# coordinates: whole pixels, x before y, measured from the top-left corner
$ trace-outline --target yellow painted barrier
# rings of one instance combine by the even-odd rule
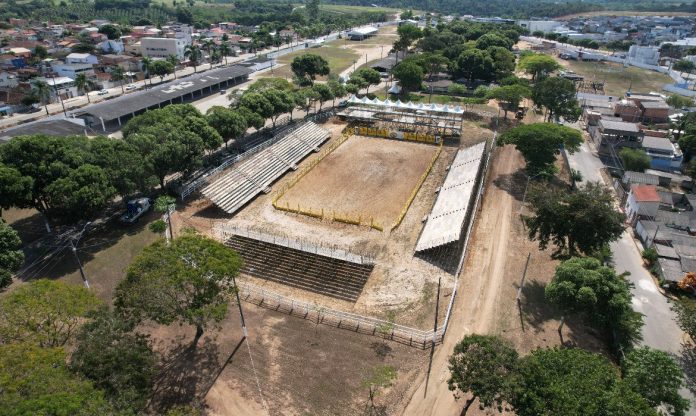
[[[441,142],[439,147],[428,167],[419,180],[417,184],[411,194],[409,198],[406,202],[400,214],[392,225],[391,229],[392,231],[399,226],[406,214],[416,196],[433,167],[442,150],[443,142]]]

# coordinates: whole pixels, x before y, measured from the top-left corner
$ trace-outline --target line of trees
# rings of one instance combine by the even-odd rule
[[[622,362],[620,371],[603,356],[576,348],[551,348],[534,350],[528,355],[521,357],[509,342],[497,336],[469,335],[457,344],[449,360],[450,377],[447,383],[457,398],[464,395],[467,399],[462,414],[466,414],[470,406],[477,400],[481,408],[508,409],[521,416],[552,415],[626,415],[657,416],[659,407],[661,413],[676,416],[684,415],[689,406],[688,401],[681,397],[678,391],[684,384],[684,377],[679,367],[667,353],[646,347],[636,349],[628,353]]]

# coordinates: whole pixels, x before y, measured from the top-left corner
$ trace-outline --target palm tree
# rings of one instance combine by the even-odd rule
[[[194,67],[194,73],[197,72],[197,65],[200,61],[202,54],[200,47],[192,44],[193,45],[187,45],[185,49],[184,56],[189,58],[192,63]]]
[[[112,68],[111,75],[112,80],[117,81],[118,81],[122,89],[122,94],[126,93],[125,92],[123,84],[123,82],[126,78],[124,69],[120,66],[116,66]]]
[[[212,51],[216,46],[216,45],[212,39],[206,39],[204,40],[203,41],[203,49],[205,49],[208,54],[210,60],[210,64],[211,70],[213,66]]]
[[[166,60],[170,63],[171,63],[174,69],[173,68],[173,73],[175,77],[176,80],[177,78],[176,69],[177,67],[180,63],[180,61],[176,55],[171,54],[167,56]]]
[[[227,41],[222,41],[219,47],[219,51],[222,55],[224,58],[225,64],[227,67],[227,58],[232,52],[232,50],[229,45]]]
[[[151,58],[147,57],[143,57],[141,61],[143,70],[145,73],[147,78],[150,78],[150,85],[152,85],[152,81],[150,77],[150,70],[154,61]]]
[[[47,106],[50,100],[51,89],[47,82],[43,81],[35,81],[33,84],[36,95],[42,104],[44,104],[47,115],[49,115],[49,112]]]
[[[93,86],[93,82],[87,78],[86,73],[81,73],[76,76],[74,81],[75,85],[79,91],[83,91],[87,97],[88,103],[92,103],[89,96],[89,92]]]

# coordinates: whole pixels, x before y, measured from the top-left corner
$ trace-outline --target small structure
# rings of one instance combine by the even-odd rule
[[[633,185],[629,192],[625,207],[627,219],[632,224],[640,218],[654,218],[657,214],[661,201],[661,199],[654,185]]]
[[[665,123],[669,122],[669,112],[670,106],[663,101],[641,101],[639,105],[641,112],[641,121],[649,123]]]
[[[363,26],[365,27],[360,27],[352,30],[346,33],[347,38],[350,40],[356,40],[361,41],[377,34],[379,30],[373,26]]]
[[[648,136],[644,136],[641,144],[643,149],[650,158],[652,160],[650,168],[669,172],[680,169],[683,161],[683,155],[680,149],[668,139],[664,137],[660,137]]]
[[[616,146],[619,143],[633,143],[633,147],[637,147],[643,137],[643,134],[638,123],[633,123],[609,120],[603,118],[598,121],[596,126],[589,126],[588,130],[597,148],[599,153],[613,153],[608,147]]]

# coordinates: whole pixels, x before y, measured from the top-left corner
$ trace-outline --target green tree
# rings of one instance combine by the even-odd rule
[[[119,39],[122,35],[122,33],[121,29],[117,26],[110,24],[106,24],[99,27],[99,33],[105,34],[106,35],[108,39],[113,40]]]
[[[174,74],[174,78],[177,79],[176,68],[180,65],[180,61],[178,57],[176,55],[170,54],[165,58],[167,62],[169,62],[172,66],[172,73]]]
[[[259,131],[263,127],[265,123],[265,119],[260,115],[245,107],[241,106],[236,109],[238,114],[243,117],[249,127],[252,127]]]
[[[32,82],[32,90],[39,102],[44,105],[45,110],[47,115],[50,115],[47,107],[50,102],[51,96],[51,88],[46,81],[37,80]]]
[[[635,149],[624,147],[619,153],[620,158],[624,169],[630,171],[643,172],[650,167],[651,159],[644,150],[640,149]]]
[[[34,56],[38,59],[42,60],[48,57],[48,51],[46,47],[42,45],[36,45],[34,49]]]
[[[96,165],[84,164],[69,172],[66,176],[59,178],[46,187],[45,191],[53,206],[54,213],[63,218],[90,218],[102,212],[117,191],[112,185],[104,170]]]
[[[397,28],[397,32],[398,38],[393,44],[393,48],[397,53],[397,61],[399,52],[406,53],[413,43],[417,40],[423,37],[423,33],[421,29],[414,25],[406,24],[407,25],[402,25]]]
[[[549,77],[537,82],[532,89],[532,99],[537,107],[544,108],[548,111],[547,120],[552,122],[562,116],[567,122],[574,122],[578,120],[582,112],[577,101],[575,86],[572,81],[558,77]]]
[[[690,60],[686,60],[682,59],[677,61],[672,65],[672,69],[680,72],[682,76],[684,72],[691,74],[696,68],[696,64]]]
[[[90,163],[102,168],[110,182],[120,196],[126,201],[129,196],[139,192],[145,192],[157,184],[156,180],[151,174],[143,156],[135,146],[125,140],[115,140],[101,135],[90,140]]]
[[[395,79],[399,80],[399,84],[402,89],[404,94],[410,91],[420,90],[423,80],[423,71],[421,67],[413,62],[407,61],[405,62],[401,62],[392,69],[392,73]]]
[[[72,415],[77,416],[110,415],[113,411],[101,392],[95,389],[91,383],[71,373],[66,365],[66,355],[61,348],[43,348],[30,344],[0,345],[0,392],[0,407],[3,415],[12,416],[39,415]]]
[[[378,85],[381,81],[381,76],[379,72],[372,68],[365,67],[357,70],[357,71],[351,74],[351,78],[354,75],[360,77],[365,81],[366,85],[366,94],[370,93],[369,92],[369,87],[372,85]]]
[[[327,84],[331,91],[332,99],[332,106],[335,106],[335,102],[336,98],[340,98],[346,95],[347,93],[345,86],[341,83],[335,80],[330,80]]]
[[[671,94],[666,101],[667,104],[676,109],[679,109],[687,107],[693,107],[695,104],[693,98],[681,96],[676,94]]]
[[[467,335],[455,346],[453,354],[449,359],[450,377],[448,381],[449,389],[456,393],[471,394],[461,414],[465,415],[473,402],[478,398],[482,406],[487,407],[495,406],[501,409],[510,385],[511,377],[516,367],[518,356],[514,348],[505,340],[495,336],[477,335]]]
[[[616,274],[614,268],[603,266],[599,260],[589,257],[584,258],[572,258],[561,263],[556,269],[555,275],[545,289],[545,296],[548,301],[556,306],[565,314],[575,314],[580,316],[586,321],[598,327],[611,337],[613,332],[617,336],[628,337],[624,340],[618,340],[623,345],[630,348],[633,342],[640,339],[640,325],[628,334],[622,329],[632,327],[636,319],[642,319],[632,310],[631,300],[630,285],[624,277]],[[558,334],[561,335],[561,327]]]
[[[318,21],[319,15],[319,4],[320,4],[319,0],[306,0],[305,9],[306,7],[307,14],[310,20],[313,21]]]
[[[75,78],[74,83],[78,90],[84,92],[87,97],[89,103],[91,103],[89,93],[94,87],[94,82],[87,78],[86,73],[79,73]]]
[[[89,315],[90,321],[81,328],[76,337],[77,346],[70,359],[70,366],[72,370],[93,382],[95,387],[103,391],[114,407],[124,412],[130,411],[136,413],[144,409],[147,397],[150,393],[157,370],[157,357],[150,347],[147,336],[132,332],[132,325],[124,321],[112,313],[109,309],[104,307]]]
[[[689,401],[680,395],[679,391],[684,385],[684,375],[680,367],[668,353],[645,346],[630,351],[622,362],[622,372],[624,381],[635,391],[642,395],[651,407],[664,409],[669,416],[683,416],[690,407]]]
[[[65,345],[73,336],[88,313],[98,308],[101,302],[98,298],[82,286],[66,284],[60,281],[41,279],[22,285],[13,291],[0,298],[0,343],[30,343],[43,347],[59,347]]]
[[[272,126],[275,127],[278,117],[286,113],[292,112],[295,106],[294,98],[289,91],[283,90],[268,89],[260,93],[271,105],[273,110],[270,117],[272,121]]]
[[[685,160],[690,160],[694,156],[696,156],[696,131],[691,131],[687,130],[685,134],[681,136],[678,140],[679,147],[683,151]]]
[[[0,289],[6,287],[12,282],[12,274],[18,271],[24,261],[24,254],[22,250],[22,241],[18,234],[15,230],[0,219]]]
[[[529,176],[543,172],[554,173],[556,156],[559,155],[562,147],[572,153],[578,149],[583,141],[582,135],[578,130],[568,127],[551,123],[535,123],[526,125],[521,125],[507,131],[501,135],[498,141],[499,146],[510,144],[515,145],[516,149],[521,152],[527,163],[526,169]]]
[[[598,183],[589,183],[584,187],[572,192],[547,186],[531,187],[527,199],[530,203],[533,215],[523,218],[528,230],[528,235],[531,240],[538,240],[540,248],[545,249],[551,241],[556,245],[558,254],[566,250],[571,256],[579,252],[587,254],[595,252],[607,244],[618,239],[623,232],[624,215],[614,209],[614,201],[610,192]]]
[[[492,46],[486,50],[491,57],[495,71],[495,79],[499,80],[509,76],[515,71],[515,55],[507,49],[499,46]]]
[[[248,127],[246,119],[237,111],[221,106],[214,106],[207,110],[206,116],[208,123],[219,133],[223,140],[226,148],[230,140],[236,140],[244,135]]]
[[[459,76],[463,76],[472,81],[476,79],[488,81],[492,80],[495,75],[495,69],[493,60],[486,50],[471,49],[470,50],[466,50],[460,54],[456,61],[456,72]]]
[[[228,63],[228,59],[227,61],[228,56],[232,55],[233,51],[228,42],[224,40],[223,40],[219,46],[219,51],[224,60],[226,66]]]
[[[153,75],[160,77],[160,82],[162,82],[165,76],[174,72],[174,67],[169,61],[165,60],[158,60],[153,63],[150,70]]]
[[[318,96],[317,102],[319,103],[319,107],[318,111],[321,111],[322,106],[324,102],[329,100],[333,98],[333,95],[330,87],[325,84],[315,84],[312,88]]]
[[[268,90],[279,90],[290,91],[294,89],[293,85],[288,81],[282,78],[262,78],[255,81],[247,88],[247,92],[257,92],[259,93]]]
[[[482,50],[486,50],[492,47],[501,47],[509,50],[513,46],[511,41],[507,38],[496,33],[487,33],[477,39],[475,45],[476,48]]]
[[[646,416],[657,416],[657,414],[641,396],[620,380],[617,372],[608,360],[601,355],[574,348],[556,348],[552,349],[538,349],[520,360],[513,392],[510,396],[509,402],[518,416],[557,415],[598,415],[619,416],[623,415]]]
[[[123,68],[119,66],[116,66],[111,69],[111,76],[112,80],[119,82],[120,87],[121,86],[122,90],[122,94],[125,93],[125,92],[123,84],[126,78],[125,72]]]
[[[141,62],[142,68],[145,74],[146,78],[150,78],[150,85],[152,85],[151,72],[152,66],[154,62],[152,58],[144,56],[143,58],[142,56]]]
[[[206,327],[215,322],[220,322],[226,315],[230,296],[236,289],[232,283],[241,266],[241,258],[232,250],[220,243],[207,238],[195,235],[183,235],[167,245],[163,241],[159,241],[145,248],[128,268],[126,279],[117,285],[115,305],[125,316],[137,319],[149,319],[160,324],[168,325],[175,322],[180,322],[195,326],[197,332],[191,346],[195,348]]]
[[[298,79],[305,80],[311,85],[313,85],[317,75],[325,76],[329,74],[330,70],[328,62],[322,57],[315,54],[308,53],[295,57],[291,63],[291,69],[293,73]]]
[[[696,340],[696,302],[690,299],[686,298],[673,303],[672,307],[677,316],[677,322],[683,331],[689,335],[694,340]]]
[[[184,56],[188,58],[194,67],[194,73],[198,72],[197,71],[197,66],[200,62],[202,58],[202,53],[201,48],[197,45],[192,44],[185,47]]]
[[[519,69],[531,75],[532,75],[532,80],[538,80],[561,68],[560,64],[552,57],[544,54],[538,54],[529,54],[521,56],[518,65]]]
[[[8,209],[13,206],[22,206],[27,204],[31,199],[31,192],[33,185],[33,178],[24,176],[16,169],[0,163],[0,219],[2,216],[2,209]]]
[[[523,99],[530,97],[531,93],[530,88],[517,84],[515,85],[510,85],[494,88],[490,90],[487,96],[488,98],[495,99],[501,103],[504,111],[504,118],[507,118],[507,114],[508,110],[517,111],[518,108]]]

